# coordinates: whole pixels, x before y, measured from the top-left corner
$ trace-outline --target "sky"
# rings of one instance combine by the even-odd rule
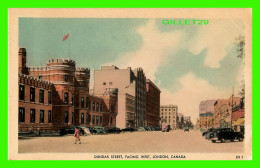
[[[243,35],[244,28],[240,21],[232,20],[210,20],[209,25],[163,25],[161,19],[110,18],[112,19],[90,18],[19,18],[19,47],[23,47],[27,49],[27,66],[45,66],[48,60],[52,58],[69,58],[75,60],[77,67],[88,67],[91,71],[91,82],[90,87],[93,87],[93,73],[94,69],[100,69],[100,65],[115,65],[123,69],[129,67],[135,68],[142,67],[145,73],[146,77],[153,81],[161,90],[161,105],[171,104],[178,105],[179,113],[183,113],[186,116],[190,116],[194,124],[199,115],[199,102],[205,100],[226,99],[231,96],[233,86],[235,95],[240,91],[240,87],[243,76],[243,60],[237,58],[237,52],[235,42],[239,35]],[[62,38],[70,32],[69,38],[63,42]]]

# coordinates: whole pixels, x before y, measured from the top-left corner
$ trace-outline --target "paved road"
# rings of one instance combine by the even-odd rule
[[[132,153],[139,152],[137,153],[146,152],[201,152],[199,153],[208,152],[212,153],[221,152],[243,152],[244,147],[244,143],[242,142],[213,143],[205,139],[201,136],[201,132],[197,131],[184,132],[181,130],[177,130],[166,133],[158,131],[152,132],[141,132],[125,133],[117,134],[101,135],[81,136],[82,144],[74,144],[74,137],[70,135],[61,137],[37,137],[19,140],[19,153],[42,152],[83,152],[93,153],[96,152],[130,152]]]

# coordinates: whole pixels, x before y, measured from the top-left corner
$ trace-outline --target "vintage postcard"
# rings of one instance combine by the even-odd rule
[[[153,160],[252,160],[252,9],[215,8],[210,9],[202,8],[179,9],[171,8],[141,9],[115,9],[111,8],[93,9],[54,9],[10,8],[9,13],[9,81],[9,121],[9,160]]]

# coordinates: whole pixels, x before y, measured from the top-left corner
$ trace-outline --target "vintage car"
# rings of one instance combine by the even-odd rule
[[[169,132],[170,130],[170,125],[168,125],[165,123],[163,124],[162,125],[162,132]]]
[[[230,140],[232,142],[236,140],[241,141],[245,140],[244,139],[244,137],[242,133],[238,132],[234,132],[234,130],[230,128],[218,128],[216,129],[212,132],[210,133],[209,138],[210,136],[209,140],[211,140],[214,144],[217,141],[219,141],[223,143],[227,141],[225,140]]]
[[[96,126],[92,128],[93,130],[96,134],[103,134],[107,133],[104,127]]]
[[[208,139],[211,132],[215,130],[215,128],[209,128],[209,129],[203,132],[202,135],[203,136],[207,139]]]
[[[122,129],[122,132],[132,132],[137,131],[135,128],[130,127]]]
[[[185,133],[187,130],[189,133],[189,127],[188,126],[184,126],[183,128]]]
[[[139,127],[138,130],[139,131],[145,131],[147,130],[143,127]]]
[[[111,128],[106,129],[106,132],[109,133],[121,133],[123,131],[119,128],[115,127]]]

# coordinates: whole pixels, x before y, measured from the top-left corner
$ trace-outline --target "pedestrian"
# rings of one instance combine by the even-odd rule
[[[75,139],[75,143],[76,145],[78,140],[80,145],[81,144],[80,139],[80,132],[78,127],[76,127],[74,135]]]

